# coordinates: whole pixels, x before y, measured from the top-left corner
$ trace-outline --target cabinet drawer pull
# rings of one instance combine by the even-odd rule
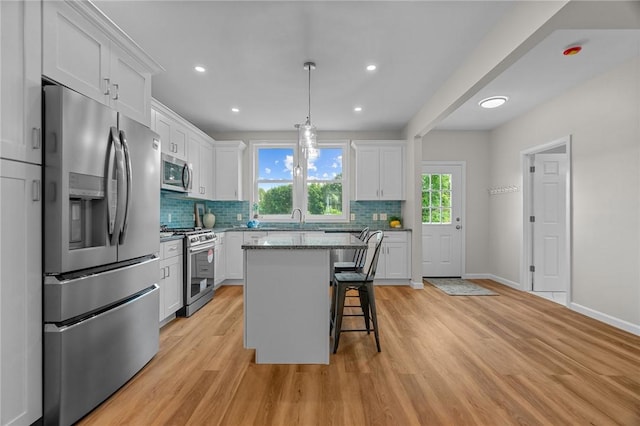
[[[114,83],[113,85],[115,93],[112,99],[114,100],[118,100],[119,98],[119,84]]]
[[[103,94],[109,96],[110,94],[110,79],[108,78],[104,78],[105,86],[105,90]]]
[[[34,180],[32,183],[32,200],[35,201],[40,201],[41,197],[41,193],[40,180]]]
[[[41,132],[40,128],[36,127],[32,127],[32,149],[40,149],[41,147]]]
[[[167,272],[166,277],[170,277],[171,276],[170,273],[170,267],[167,267],[165,268]]]

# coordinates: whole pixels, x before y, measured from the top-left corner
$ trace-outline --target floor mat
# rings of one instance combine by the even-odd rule
[[[469,281],[459,278],[424,278],[423,281],[436,287],[448,295],[457,296],[476,296],[499,295],[491,290],[487,289]]]

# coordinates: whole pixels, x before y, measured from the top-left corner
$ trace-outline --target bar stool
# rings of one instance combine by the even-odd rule
[[[384,235],[382,231],[375,231],[368,236],[365,262],[361,270],[356,272],[342,272],[334,274],[334,280],[331,310],[332,321],[329,327],[335,330],[334,337],[333,354],[337,351],[341,332],[365,331],[370,334],[372,322],[378,352],[381,352],[378,329],[377,315],[373,282],[375,275],[381,246]],[[345,300],[349,290],[357,290],[362,314],[344,314]],[[365,329],[342,329],[343,316],[364,316]]]
[[[351,271],[357,271],[362,268],[362,265],[365,257],[366,247],[361,249],[355,249],[354,254],[352,261],[338,262],[334,262],[334,273],[344,272]],[[369,234],[369,227],[365,227],[361,232],[358,237],[362,241],[366,241]]]

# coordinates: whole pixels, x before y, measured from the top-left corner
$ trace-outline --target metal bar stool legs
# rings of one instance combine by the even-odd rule
[[[377,351],[381,352],[378,329],[377,314],[374,291],[373,286],[373,282],[368,282],[358,287],[354,287],[337,282],[334,286],[334,300],[332,314],[333,321],[331,325],[334,330],[334,336],[333,353],[337,353],[341,332],[365,331],[370,334],[372,324],[376,343]],[[344,308],[356,308],[358,305],[346,305],[345,300],[347,296],[347,291],[351,289],[355,289],[359,292],[360,307],[362,310],[362,314],[344,314]],[[342,329],[343,319],[346,316],[363,316],[365,324],[365,329]]]

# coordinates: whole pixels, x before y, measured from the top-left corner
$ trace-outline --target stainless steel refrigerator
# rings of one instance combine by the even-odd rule
[[[146,127],[106,106],[62,86],[44,86],[44,272],[44,423],[68,425],[75,422],[111,395],[149,362],[159,350],[159,292],[158,288],[160,148],[159,136]]]

